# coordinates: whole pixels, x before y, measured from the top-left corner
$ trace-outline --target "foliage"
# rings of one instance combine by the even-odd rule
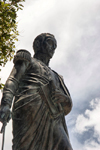
[[[0,66],[5,66],[5,65],[7,61],[12,59],[15,51],[15,41],[19,40],[17,38],[17,37],[19,34],[17,30],[17,25],[16,21],[17,15],[17,11],[21,9],[22,11],[23,5],[20,3],[26,1],[24,0],[0,0]],[[3,84],[0,84],[0,89],[1,89]]]

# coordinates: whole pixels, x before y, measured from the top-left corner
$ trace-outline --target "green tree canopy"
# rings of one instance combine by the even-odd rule
[[[17,12],[20,8],[22,10],[23,5],[21,4],[26,0],[0,0],[0,66],[6,66],[4,65],[8,62],[7,61],[12,59],[14,55],[15,49],[15,41],[19,40],[17,38],[17,37],[19,34],[17,30],[17,25],[16,20],[17,16]],[[1,89],[3,84],[0,84],[0,89]]]

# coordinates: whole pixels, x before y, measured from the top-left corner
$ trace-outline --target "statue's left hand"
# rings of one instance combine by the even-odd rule
[[[10,105],[1,105],[0,108],[0,122],[5,123],[5,122],[9,122],[9,121],[11,118],[11,112],[9,106]]]

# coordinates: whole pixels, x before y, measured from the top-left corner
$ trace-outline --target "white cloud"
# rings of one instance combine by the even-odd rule
[[[83,150],[99,150],[100,148],[100,144],[99,144],[92,140],[89,140],[85,143],[84,148]]]
[[[84,141],[84,150],[86,149],[87,150],[99,150],[100,148],[100,142],[99,144],[100,140],[100,98],[95,98],[97,99],[93,99],[90,103],[90,109],[85,109],[87,110],[83,113],[85,114],[82,114],[78,115],[76,122],[75,128],[76,132],[76,133],[81,134],[82,137],[82,134],[86,132],[88,133],[89,129],[92,129],[92,127],[94,131],[92,137],[90,136],[88,140],[86,138],[86,141]]]

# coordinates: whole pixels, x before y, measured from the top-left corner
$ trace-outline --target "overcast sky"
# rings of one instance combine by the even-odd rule
[[[100,73],[99,69],[100,65],[100,0],[26,0],[23,10],[19,11],[17,20],[18,22],[18,29],[20,34],[19,38],[19,42],[16,43],[17,50],[23,48],[29,50],[33,56],[32,42],[37,35],[41,33],[48,32],[54,34],[57,40],[58,45],[54,56],[50,63],[50,67],[54,70],[58,72],[59,74],[63,75],[66,85],[70,92],[73,102],[73,108],[70,114],[66,118],[66,122],[69,130],[70,140],[72,144],[73,150],[100,150],[100,82],[99,84],[100,77]],[[11,143],[12,137],[11,132],[12,134],[11,120],[8,126],[7,124],[6,133],[5,146],[5,150],[11,150]],[[5,68],[3,68],[0,76],[2,79],[2,81],[4,84],[13,66],[13,62],[8,62]],[[2,140],[2,136],[0,134],[0,145]]]

